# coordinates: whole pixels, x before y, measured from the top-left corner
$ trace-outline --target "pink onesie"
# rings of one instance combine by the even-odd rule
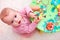
[[[27,7],[23,8],[20,12],[21,16],[22,14],[23,20],[22,19],[19,27],[16,27],[14,28],[15,32],[16,32],[20,34],[27,34],[31,33],[36,29],[37,23],[33,22],[32,24],[29,19],[30,15],[29,17],[30,12],[33,12],[30,7]]]

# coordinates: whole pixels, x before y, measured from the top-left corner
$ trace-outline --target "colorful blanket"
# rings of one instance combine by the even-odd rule
[[[37,11],[33,13],[37,13],[37,14],[41,19],[37,26],[37,29],[42,31],[45,32],[56,32],[60,31],[60,0],[32,0],[31,4],[29,5],[33,6],[31,5],[35,6],[36,6],[36,5],[40,7],[40,11]]]

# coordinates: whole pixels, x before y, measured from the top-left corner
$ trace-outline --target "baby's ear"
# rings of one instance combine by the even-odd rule
[[[0,14],[0,20],[2,17],[0,12]]]
[[[0,20],[1,18],[1,13],[0,15]]]

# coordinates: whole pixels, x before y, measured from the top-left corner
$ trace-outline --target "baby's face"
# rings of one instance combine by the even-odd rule
[[[3,21],[8,24],[16,27],[17,26],[19,26],[22,18],[20,14],[18,14],[20,13],[12,10],[9,10],[8,15],[3,18]]]

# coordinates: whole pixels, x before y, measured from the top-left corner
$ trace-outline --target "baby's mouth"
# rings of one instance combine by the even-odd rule
[[[22,22],[20,21],[17,23],[20,24]]]

